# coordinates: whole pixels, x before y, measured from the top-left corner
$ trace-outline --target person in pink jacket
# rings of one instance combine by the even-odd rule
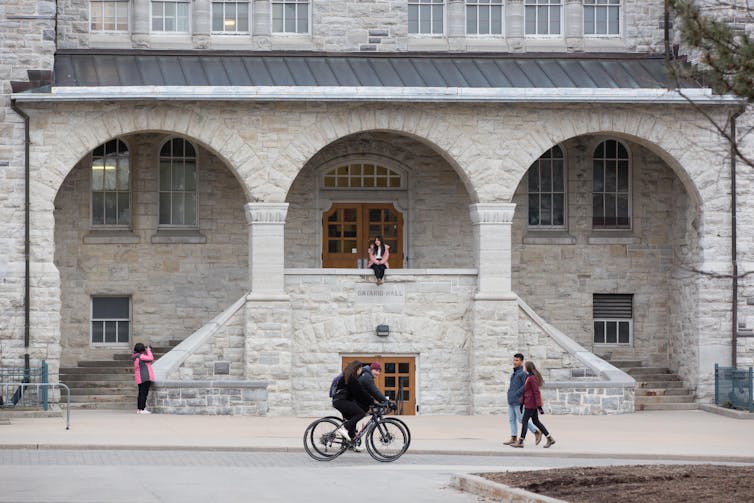
[[[150,346],[146,346],[141,343],[136,343],[134,349],[132,356],[134,367],[134,373],[135,381],[138,387],[137,414],[150,414],[151,412],[146,409],[146,405],[149,389],[154,379],[154,375],[152,367],[152,363],[154,359]]]
[[[373,269],[375,276],[377,279],[377,285],[382,285],[385,271],[389,266],[388,262],[389,256],[389,245],[384,244],[381,236],[377,236],[369,247],[369,258],[368,267]]]
[[[522,448],[524,443],[525,436],[527,432],[529,419],[531,419],[534,425],[538,428],[540,432],[546,436],[547,441],[544,447],[549,448],[556,442],[549,433],[545,426],[539,420],[538,413],[543,413],[540,386],[544,384],[544,380],[532,361],[528,361],[524,363],[527,375],[521,400],[521,406],[524,410],[522,421],[522,431],[518,441],[511,446],[513,447]]]

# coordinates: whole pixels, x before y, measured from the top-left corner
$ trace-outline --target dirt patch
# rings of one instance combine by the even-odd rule
[[[711,465],[632,465],[541,470],[537,471],[484,473],[478,475],[493,481],[573,503],[636,503],[664,503],[705,501],[754,502],[754,467],[743,467]]]

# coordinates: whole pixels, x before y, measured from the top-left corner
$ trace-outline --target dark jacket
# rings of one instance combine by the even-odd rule
[[[535,409],[543,406],[538,380],[536,376],[532,374],[529,374],[526,379],[523,394],[521,401],[525,409]]]
[[[510,383],[507,394],[507,400],[509,405],[514,406],[519,406],[521,402],[521,396],[522,396],[527,375],[522,366],[521,367],[515,368],[510,378]]]
[[[380,391],[377,387],[374,381],[374,377],[372,373],[371,365],[364,365],[362,373],[359,377],[359,382],[363,387],[373,398],[379,402],[384,402],[388,400]]]
[[[346,384],[345,378],[341,378],[339,382],[333,397],[333,404],[339,400],[344,400],[356,402],[365,412],[369,407],[373,402],[372,397],[368,394],[360,383],[358,379],[352,379],[350,383]]]

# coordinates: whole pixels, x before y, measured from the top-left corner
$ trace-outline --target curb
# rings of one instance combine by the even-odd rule
[[[521,489],[494,482],[485,478],[474,475],[458,474],[451,475],[450,485],[459,490],[480,496],[494,498],[498,501],[514,503],[568,503],[566,501],[538,494]]]
[[[730,409],[711,404],[699,404],[699,409],[703,411],[720,415],[731,418],[745,420],[754,420],[754,414],[744,410]]]

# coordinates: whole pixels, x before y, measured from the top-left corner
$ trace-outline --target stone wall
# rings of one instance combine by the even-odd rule
[[[497,52],[546,51],[596,51],[661,52],[663,48],[663,2],[659,0],[623,0],[622,37],[583,36],[583,14],[580,5],[575,5],[575,15],[565,14],[562,34],[551,37],[525,37],[523,25],[523,5],[521,0],[508,0],[504,10],[506,19],[503,36],[465,35],[465,9],[462,1],[450,0],[444,3],[444,33],[437,35],[408,34],[408,5],[406,0],[331,0],[324,2],[311,2],[310,32],[306,34],[271,34],[270,0],[251,0],[249,10],[252,14],[250,34],[224,36],[209,33],[210,0],[191,1],[192,33],[167,36],[148,32],[149,11],[132,13],[131,33],[89,34],[89,0],[66,0],[59,3],[58,42],[61,48],[109,47],[134,48],[349,51],[382,52],[428,51],[493,51]],[[142,2],[144,10],[149,7],[149,2]]]
[[[136,341],[164,347],[171,341],[183,339],[216,315],[248,289],[248,231],[243,212],[244,194],[238,182],[218,158],[202,148],[197,148],[199,217],[198,229],[176,233],[158,230],[158,151],[167,136],[154,134],[124,136],[131,154],[132,219],[131,230],[102,231],[90,226],[90,157],[86,156],[73,168],[60,188],[55,201],[55,262],[60,271],[62,288],[62,327],[63,364],[70,365],[81,359],[105,359],[115,351],[127,351]],[[93,347],[90,343],[91,299],[93,295],[130,295],[132,307],[131,340],[130,344]]]
[[[672,286],[676,284],[672,276],[675,249],[682,248],[690,253],[684,233],[690,223],[688,196],[678,178],[668,166],[653,153],[632,142],[624,141],[631,155],[632,195],[632,230],[616,233],[593,231],[591,223],[592,153],[597,144],[606,137],[584,136],[563,143],[567,174],[567,223],[565,231],[547,231],[528,228],[526,176],[521,180],[514,200],[517,204],[513,231],[514,261],[513,289],[543,317],[595,353],[616,359],[643,360],[648,367],[668,365]],[[594,293],[634,293],[633,342],[630,346],[594,345],[593,337],[592,297]]]
[[[266,415],[268,408],[267,404],[268,396],[266,388],[266,383],[241,380],[219,380],[215,381],[168,381],[158,382],[153,388],[150,394],[150,407],[153,412],[169,414],[229,415],[244,415],[259,416]]]
[[[438,153],[419,141],[398,135],[379,132],[372,132],[352,135],[329,145],[313,157],[304,167],[293,183],[286,200],[290,205],[286,221],[285,234],[286,267],[321,267],[322,213],[339,201],[391,202],[404,215],[404,268],[454,268],[473,267],[473,242],[468,209],[471,199],[458,174]],[[345,158],[377,162],[403,171],[408,184],[401,190],[324,190],[319,182],[322,165],[332,166],[332,162]],[[401,266],[391,261],[391,267]]]
[[[55,2],[51,0],[32,2],[25,0],[3,0],[0,5],[0,102],[0,222],[0,312],[4,314],[0,317],[0,367],[23,367],[26,350],[24,346],[24,185],[24,121],[11,107],[11,82],[29,82],[28,70],[52,70],[55,45]],[[43,359],[48,361],[51,376],[57,376],[59,352],[59,328],[55,327],[55,317],[47,313],[48,308],[55,309],[60,299],[48,298],[48,305],[38,305],[30,314],[30,346],[28,350],[33,366],[38,367]],[[36,256],[32,256],[32,272],[56,274],[53,270],[39,263]]]

